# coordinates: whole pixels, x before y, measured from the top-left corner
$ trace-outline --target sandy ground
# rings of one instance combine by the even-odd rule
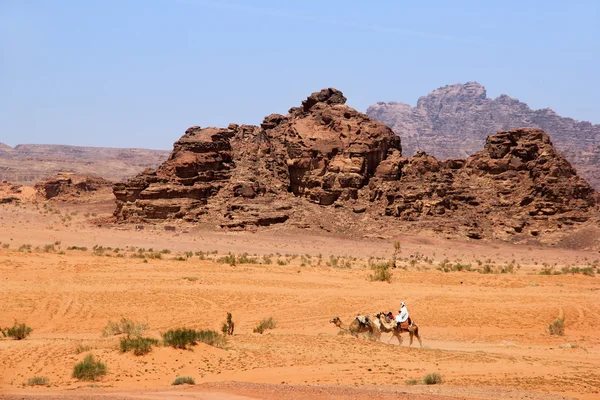
[[[413,399],[467,398],[472,399],[600,399],[600,278],[581,275],[539,275],[544,264],[558,270],[565,265],[587,265],[600,257],[599,253],[393,235],[385,239],[348,238],[274,229],[254,233],[222,232],[204,227],[171,232],[145,225],[144,229],[97,227],[89,222],[112,211],[112,204],[68,205],[29,204],[0,206],[0,326],[10,326],[15,318],[34,328],[30,337],[21,341],[0,338],[0,398],[91,398],[298,399],[402,398]],[[144,357],[118,351],[119,337],[101,337],[106,322],[126,317],[149,324],[148,336],[158,338],[166,329],[182,327],[219,330],[227,312],[232,312],[237,329],[224,350],[201,344],[188,351],[160,347]],[[405,300],[423,338],[423,345],[391,342],[386,334],[380,342],[343,335],[328,321],[336,315],[348,322],[358,313],[397,310],[399,301]],[[408,270],[394,269],[391,283],[369,281],[368,257],[391,258],[396,240],[402,244],[401,257]],[[95,383],[81,382],[71,377],[73,366],[90,352],[107,365],[109,374]],[[436,268],[445,258],[451,262],[515,266],[515,273],[439,272]],[[228,252],[269,255],[273,264],[222,264],[214,261]],[[251,332],[260,320],[271,315],[277,320],[277,328],[262,335]],[[441,385],[407,385],[406,380],[419,380],[434,371],[444,378]],[[566,325],[565,336],[550,336],[546,331],[547,324],[564,316]],[[168,250],[161,259],[131,258],[140,249]],[[183,388],[170,386],[176,376],[194,376],[197,386]],[[25,383],[35,375],[49,378],[49,387],[30,387]],[[219,252],[202,260],[198,254],[179,262],[185,251]],[[94,256],[92,246],[112,247]],[[68,246],[87,246],[87,251],[67,250]]]

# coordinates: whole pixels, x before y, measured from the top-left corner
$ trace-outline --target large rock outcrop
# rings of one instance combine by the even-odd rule
[[[38,196],[45,200],[51,199],[68,202],[79,202],[85,199],[86,195],[92,193],[102,193],[107,194],[114,183],[100,177],[92,175],[81,175],[63,172],[49,178],[36,183],[34,187]],[[102,198],[98,196],[93,196],[96,201]]]
[[[494,99],[488,98],[485,88],[476,81],[442,87],[419,99],[415,108],[403,103],[393,102],[388,103],[380,102],[369,107],[366,113],[371,117],[385,123],[401,136],[406,155],[412,155],[419,151],[424,151],[440,159],[463,158],[479,150],[485,142],[487,135],[498,131],[527,127],[541,128],[548,133],[556,146],[585,179],[596,189],[600,189],[600,125],[594,125],[585,121],[579,122],[569,118],[561,117],[549,108],[533,110],[526,104],[506,95],[502,95]]]
[[[118,220],[134,222],[179,219],[191,222],[207,222],[230,228],[267,225],[285,222],[299,227],[363,233],[368,232],[431,231],[457,237],[498,238],[517,241],[561,236],[570,227],[586,223],[597,209],[599,196],[575,171],[568,162],[553,146],[548,136],[541,129],[519,129],[502,132],[488,137],[484,150],[464,159],[439,160],[421,151],[411,158],[403,157],[400,139],[390,128],[345,105],[345,97],[336,89],[325,89],[313,94],[286,115],[273,114],[266,117],[260,126],[230,124],[227,128],[190,128],[175,144],[169,159],[156,170],[148,170],[134,178],[114,186],[117,206],[115,216]]]

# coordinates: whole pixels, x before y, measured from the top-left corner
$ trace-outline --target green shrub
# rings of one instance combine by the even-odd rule
[[[216,260],[216,262],[223,264],[228,264],[232,266],[235,266],[236,264],[236,258],[234,254],[229,253],[228,255],[221,257]]]
[[[27,383],[28,386],[45,386],[49,384],[49,379],[45,377],[36,376],[34,377],[29,379]]]
[[[5,329],[0,329],[4,337],[11,337],[17,340],[21,340],[26,338],[32,332],[32,328],[27,326],[25,323],[17,324],[19,323],[15,320],[13,327],[3,328]]]
[[[564,318],[557,318],[557,319],[548,325],[548,331],[550,335],[554,335],[563,336],[564,334],[564,327],[565,329],[564,322]]]
[[[442,383],[442,379],[439,373],[430,373],[423,378],[423,382],[428,385],[431,385],[438,384]]]
[[[254,333],[257,333],[262,334],[265,330],[270,329],[275,329],[276,327],[276,321],[272,318],[274,317],[268,317],[270,318],[263,319],[253,330]]]
[[[181,349],[186,349],[190,346],[194,346],[198,342],[202,342],[217,347],[224,347],[226,340],[224,336],[215,331],[207,330],[196,331],[192,329],[180,328],[179,329],[171,330],[161,334],[165,346],[169,346]]]
[[[120,349],[122,353],[129,352],[127,351],[133,350],[134,355],[139,356],[147,354],[152,351],[152,346],[158,346],[159,343],[157,339],[137,337],[132,338],[128,337],[125,337],[120,339]]]
[[[390,268],[390,263],[379,263],[377,264],[373,264],[370,268],[375,272],[369,276],[370,281],[382,281],[391,282],[392,274],[389,270]]]
[[[195,381],[192,377],[184,376],[182,377],[177,377],[173,383],[171,384],[174,385],[180,385],[184,384],[195,385]]]
[[[176,348],[185,349],[189,346],[197,345],[196,336],[196,331],[192,329],[179,328],[181,329],[169,330],[166,332],[161,334],[165,346],[170,346]]]
[[[66,250],[73,250],[86,251],[88,250],[87,247],[70,246],[66,248],[68,249]]]
[[[94,381],[101,376],[105,375],[107,371],[105,364],[99,361],[95,361],[93,354],[88,354],[83,361],[75,365],[72,376],[77,379],[87,381]]]
[[[144,323],[138,323],[131,320],[123,317],[119,322],[115,322],[109,321],[107,325],[103,328],[103,337],[113,336],[121,334],[125,334],[128,336],[140,336],[148,329],[148,325]]]

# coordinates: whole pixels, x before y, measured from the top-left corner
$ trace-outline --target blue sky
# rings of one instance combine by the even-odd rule
[[[600,124],[600,1],[452,1],[254,0],[0,0],[0,141],[13,146],[20,143],[41,143],[169,149],[189,125],[226,126],[229,122],[258,124],[268,113],[285,113],[312,92],[328,86],[343,90],[350,105],[362,111],[377,101],[401,101],[414,105],[419,97],[447,84],[477,81],[487,87],[489,97],[505,93],[538,108],[551,107],[561,115]]]

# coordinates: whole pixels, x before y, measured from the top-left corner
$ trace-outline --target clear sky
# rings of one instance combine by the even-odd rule
[[[269,113],[285,113],[312,92],[328,86],[343,90],[350,105],[362,111],[377,101],[401,101],[414,105],[418,97],[447,84],[477,81],[487,87],[489,97],[504,93],[528,103],[533,108],[551,107],[561,115],[600,124],[600,1],[528,0],[483,1],[329,0],[0,0],[0,141],[13,146],[20,143],[41,143],[169,149],[189,125],[224,126],[231,122],[257,124]]]

